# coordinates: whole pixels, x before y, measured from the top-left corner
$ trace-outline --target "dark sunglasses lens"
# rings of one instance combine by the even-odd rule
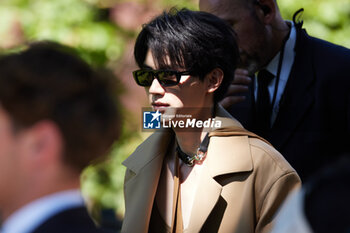
[[[137,70],[139,71],[134,71],[133,74],[134,78],[138,85],[143,86],[151,86],[153,79],[154,75],[152,71]]]
[[[176,72],[170,71],[160,71],[158,72],[157,73],[158,79],[161,85],[164,86],[170,86],[177,85],[179,81],[177,77]]]

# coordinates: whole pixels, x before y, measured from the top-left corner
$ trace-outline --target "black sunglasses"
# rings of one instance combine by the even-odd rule
[[[150,70],[143,69],[139,70],[133,71],[133,76],[137,84],[141,86],[147,87],[151,86],[152,83],[154,78],[156,78],[160,84],[160,85],[164,87],[177,85],[178,84],[180,80],[182,75],[190,75],[190,71],[185,71],[181,72],[169,70]]]

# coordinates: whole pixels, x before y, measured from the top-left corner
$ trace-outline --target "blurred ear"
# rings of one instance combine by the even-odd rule
[[[216,91],[220,86],[222,82],[224,75],[223,71],[220,68],[216,68],[207,74],[207,75],[206,79],[208,83],[208,93],[212,93]]]
[[[271,24],[275,18],[276,12],[277,10],[278,12],[277,3],[274,1],[276,0],[258,0],[256,5],[257,9],[257,13],[259,18],[261,19],[264,24]]]
[[[51,121],[41,121],[27,129],[23,130],[22,135],[22,146],[21,150],[26,150],[22,152],[26,155],[26,161],[30,164],[31,169],[43,169],[51,167],[56,165],[62,161],[63,143],[62,137],[60,131],[55,123]]]

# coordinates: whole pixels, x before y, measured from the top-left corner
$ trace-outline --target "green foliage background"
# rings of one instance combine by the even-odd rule
[[[110,9],[124,1],[112,0],[1,0],[0,7],[0,52],[5,52],[29,41],[49,39],[75,47],[86,61],[95,66],[107,65],[112,69],[118,69],[118,63],[125,52],[126,44],[135,38],[139,29],[132,30],[121,27],[118,23],[112,22],[109,16]],[[107,161],[101,164],[88,167],[82,175],[83,192],[91,201],[94,210],[98,211],[102,208],[113,208],[119,216],[123,216],[124,210],[122,187],[124,168],[121,163],[137,146],[145,137],[138,130],[137,123],[133,122],[134,117],[127,110],[123,109],[124,119],[121,139],[115,145]],[[305,27],[310,34],[350,48],[350,0],[296,0],[292,1],[286,0],[279,0],[280,9],[285,19],[292,19],[293,13],[301,7],[305,9],[303,17]],[[180,8],[185,7],[196,10],[198,6],[197,0],[142,0],[134,0],[137,4],[145,6],[146,10],[150,8],[160,12],[165,8],[176,6]]]

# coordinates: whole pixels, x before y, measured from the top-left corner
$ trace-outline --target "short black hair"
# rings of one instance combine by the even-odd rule
[[[58,127],[62,135],[64,143],[63,161],[68,165],[77,170],[81,170],[94,160],[107,153],[109,148],[119,135],[119,115],[116,98],[111,87],[112,77],[103,74],[92,68],[77,56],[74,49],[52,42],[45,41],[32,44],[25,50],[17,53],[5,55],[0,58],[0,105],[9,115],[14,126],[14,131],[29,127],[42,120],[49,120],[54,122]]]
[[[225,22],[219,18],[209,13],[196,11],[192,11],[185,9],[179,10],[172,8],[168,13],[164,12],[149,23],[144,25],[142,30],[138,36],[135,44],[134,53],[135,60],[140,68],[144,68],[144,64],[148,50],[152,52],[157,68],[162,69],[183,69],[190,71],[191,75],[198,76],[202,81],[207,74],[216,68],[222,69],[224,76],[221,86],[214,92],[214,102],[220,101],[224,96],[230,83],[232,82],[235,70],[239,57],[238,47],[236,41],[236,35],[232,28]]]

